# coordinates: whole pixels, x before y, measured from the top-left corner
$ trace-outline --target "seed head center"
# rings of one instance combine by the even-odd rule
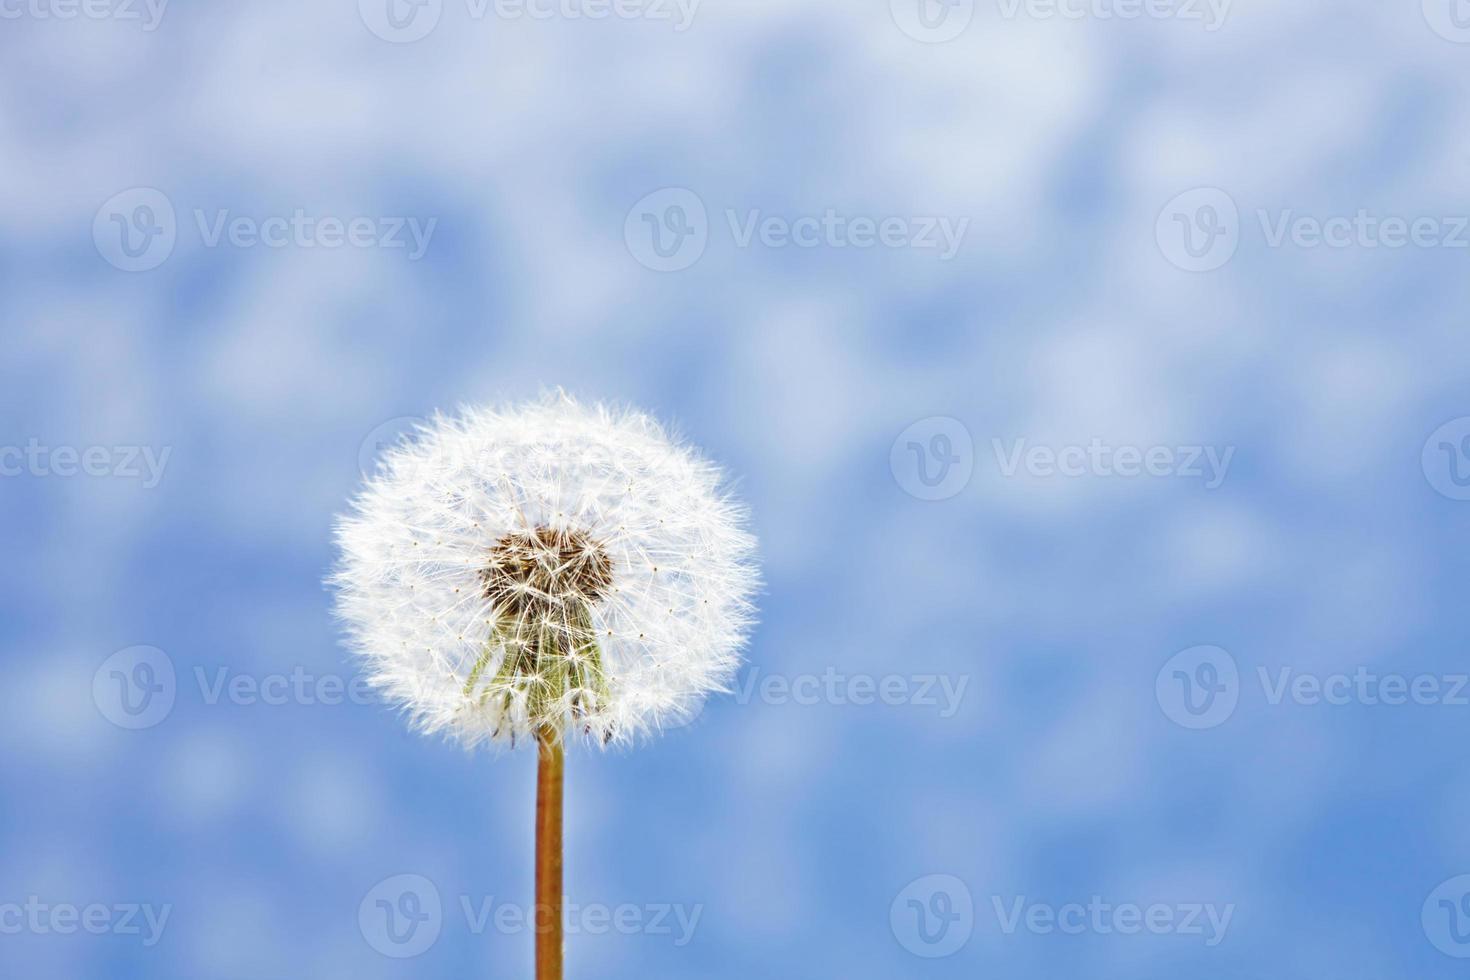
[[[571,606],[589,606],[606,595],[612,586],[612,561],[603,547],[585,532],[575,529],[555,529],[542,525],[530,530],[510,532],[502,537],[492,546],[486,567],[480,573],[485,595],[498,609],[523,620],[551,616],[562,618]]]

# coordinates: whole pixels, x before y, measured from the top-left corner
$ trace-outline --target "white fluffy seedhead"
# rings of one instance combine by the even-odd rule
[[[684,722],[709,693],[727,689],[752,618],[757,575],[744,510],[721,491],[721,471],[641,413],[583,406],[559,393],[510,410],[468,409],[458,417],[438,417],[385,455],[337,529],[342,558],[332,579],[352,649],[366,661],[370,682],[406,710],[416,728],[455,736],[466,744],[581,732],[598,744],[627,740]]]

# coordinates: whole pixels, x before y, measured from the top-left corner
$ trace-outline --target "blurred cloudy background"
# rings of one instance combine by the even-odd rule
[[[736,473],[755,514],[769,584],[739,692],[643,750],[569,760],[568,897],[585,909],[569,937],[569,977],[1451,978],[1470,954],[1470,712],[1464,620],[1470,514],[1470,7],[1462,0],[1306,4],[1269,0],[395,0],[167,4],[156,0],[0,0],[0,643],[0,975],[19,978],[527,977],[532,939],[510,914],[531,896],[531,755],[477,755],[409,735],[392,712],[355,695],[321,582],[332,561],[330,523],[380,446],[438,407],[532,395],[546,385],[634,403],[668,419]]]

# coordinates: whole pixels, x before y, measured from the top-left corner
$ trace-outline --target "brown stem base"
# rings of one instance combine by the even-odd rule
[[[536,812],[535,906],[534,912],[536,980],[563,980],[563,811],[564,751],[562,742],[555,733],[543,732],[538,735],[538,770]]]

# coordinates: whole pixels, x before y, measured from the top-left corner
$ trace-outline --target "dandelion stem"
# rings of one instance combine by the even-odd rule
[[[564,753],[562,741],[555,731],[543,727],[538,733],[538,769],[536,815],[535,908],[535,980],[563,980],[563,807]]]

